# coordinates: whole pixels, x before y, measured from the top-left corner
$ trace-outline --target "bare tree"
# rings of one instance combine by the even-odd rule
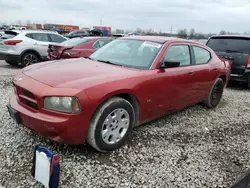
[[[192,28],[189,33],[189,37],[190,39],[194,39],[196,35],[196,33],[194,29]]]
[[[180,38],[187,38],[188,34],[187,35],[187,30],[185,29],[180,29],[179,31],[178,29],[177,36]]]
[[[218,33],[221,35],[226,35],[226,31],[224,30],[222,30]]]

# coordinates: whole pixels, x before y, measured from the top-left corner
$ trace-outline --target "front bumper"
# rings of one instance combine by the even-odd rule
[[[8,53],[0,52],[0,60],[3,60],[12,62],[18,64],[21,60],[21,56],[20,55],[12,54]]]
[[[239,75],[237,75],[231,74],[230,79],[230,81],[242,82],[246,83],[250,83],[250,69],[246,69],[244,73],[245,74]]]
[[[35,113],[18,104],[18,103],[17,99],[15,95],[11,95],[10,102],[8,106],[7,106],[9,111],[12,110],[18,112],[16,113],[14,118],[10,113],[11,116],[16,122],[21,124],[33,131],[35,133],[41,136],[57,142],[59,142],[67,144],[83,144],[85,141],[84,133],[81,132],[81,130],[77,130],[73,128],[75,125],[76,127],[75,121],[73,117],[58,117],[46,114],[40,113]],[[70,127],[73,127],[71,131]]]
[[[46,85],[30,78],[21,73],[14,79],[14,84],[20,88],[23,88],[28,91],[34,92],[38,106],[37,109],[31,107],[24,103],[20,99],[21,94],[19,94],[17,88],[10,97],[9,104],[7,107],[11,117],[19,124],[21,124],[33,131],[35,133],[41,136],[57,142],[75,145],[84,143],[87,135],[88,126],[91,118],[91,113],[84,111],[78,114],[72,114],[60,113],[52,111],[47,110],[43,108],[43,96],[53,96],[68,93],[66,94],[74,96],[74,93],[78,93],[79,91],[74,89],[58,88],[54,88]],[[90,101],[87,97],[83,92],[78,98],[82,101]],[[86,102],[86,108],[88,109],[90,103]],[[17,78],[22,78],[22,80],[17,81]]]

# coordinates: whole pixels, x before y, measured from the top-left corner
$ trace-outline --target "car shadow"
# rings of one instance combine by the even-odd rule
[[[21,67],[19,66],[10,65],[6,63],[4,63],[2,64],[1,62],[0,67],[0,68],[13,69],[21,69]]]
[[[246,83],[231,82],[229,82],[227,88],[237,90],[246,90],[244,91],[249,90],[250,90],[247,85]]]

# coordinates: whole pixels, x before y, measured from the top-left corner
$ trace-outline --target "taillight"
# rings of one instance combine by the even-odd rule
[[[249,55],[247,66],[247,68],[250,68],[250,57]]]
[[[5,41],[4,44],[7,45],[15,45],[22,42],[22,40],[7,40],[9,41]]]

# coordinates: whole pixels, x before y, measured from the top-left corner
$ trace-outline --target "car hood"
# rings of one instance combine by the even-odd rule
[[[52,87],[78,88],[82,89],[103,83],[110,82],[125,78],[133,77],[138,74],[139,70],[122,67],[94,61],[88,59],[82,58],[75,59],[70,59],[60,60],[42,63],[37,64],[29,66],[24,69],[22,73],[29,77]]]

